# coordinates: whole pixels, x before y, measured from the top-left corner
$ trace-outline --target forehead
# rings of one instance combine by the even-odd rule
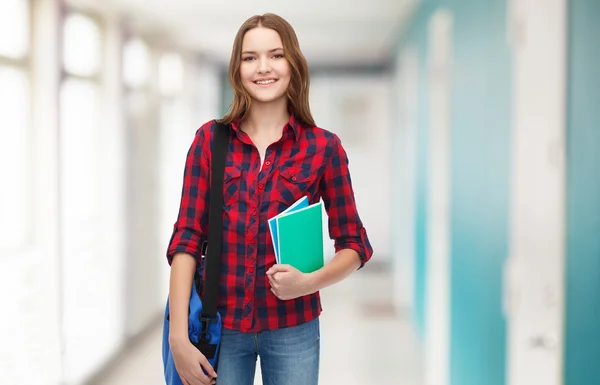
[[[242,44],[242,51],[264,52],[277,48],[283,48],[281,37],[275,30],[262,27],[258,27],[248,31],[245,35]]]

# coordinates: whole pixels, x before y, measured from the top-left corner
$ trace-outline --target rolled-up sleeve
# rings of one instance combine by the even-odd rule
[[[167,250],[167,260],[170,265],[175,254],[181,252],[191,254],[198,262],[202,254],[202,249],[206,241],[208,218],[207,206],[208,196],[209,176],[210,130],[211,123],[207,123],[197,130],[193,141],[188,151],[185,164],[182,190],[179,210],[177,220],[174,226]]]
[[[329,236],[334,240],[335,250],[337,252],[343,249],[351,249],[357,252],[361,260],[361,268],[370,260],[373,251],[365,229],[358,213],[348,166],[349,164],[347,154],[337,135],[333,134],[330,150],[331,156],[320,183],[320,193],[325,205],[328,216]]]

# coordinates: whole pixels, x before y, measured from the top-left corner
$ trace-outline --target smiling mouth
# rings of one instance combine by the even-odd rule
[[[277,82],[277,79],[271,79],[267,80],[264,80],[254,81],[255,84],[263,86],[268,85],[275,84],[273,83]]]

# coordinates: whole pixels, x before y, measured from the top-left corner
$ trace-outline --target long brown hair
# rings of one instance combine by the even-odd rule
[[[240,70],[243,38],[249,30],[259,27],[269,28],[277,32],[281,38],[285,57],[291,68],[291,78],[287,93],[288,105],[297,120],[307,125],[314,126],[315,124],[309,107],[309,74],[307,62],[300,49],[298,40],[295,32],[291,25],[283,18],[273,13],[254,16],[245,21],[239,29],[234,41],[229,68],[229,80],[234,92],[234,99],[227,114],[219,121],[227,125],[237,119],[244,119],[250,109],[251,97],[242,85]]]

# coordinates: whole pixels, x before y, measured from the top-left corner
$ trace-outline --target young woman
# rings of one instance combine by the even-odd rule
[[[296,34],[288,22],[273,13],[249,18],[240,28],[234,42],[230,64],[230,81],[235,93],[230,111],[220,122],[230,125],[230,142],[225,168],[223,222],[224,230],[219,299],[219,309],[223,322],[218,374],[188,339],[187,323],[188,304],[193,276],[207,238],[209,177],[212,140],[216,126],[214,121],[206,123],[197,132],[186,159],[181,206],[167,254],[171,266],[170,285],[170,344],[177,370],[184,384],[253,385],[257,356],[260,356],[263,383],[267,385],[313,385],[318,383],[320,342],[319,338],[320,290],[344,279],[371,259],[372,249],[356,208],[346,154],[337,136],[315,125],[309,107],[309,77],[307,63],[300,50]],[[335,242],[336,254],[330,262],[314,273],[305,274],[290,266],[277,264],[266,221],[306,195],[313,204],[323,199],[329,219],[329,235]]]

